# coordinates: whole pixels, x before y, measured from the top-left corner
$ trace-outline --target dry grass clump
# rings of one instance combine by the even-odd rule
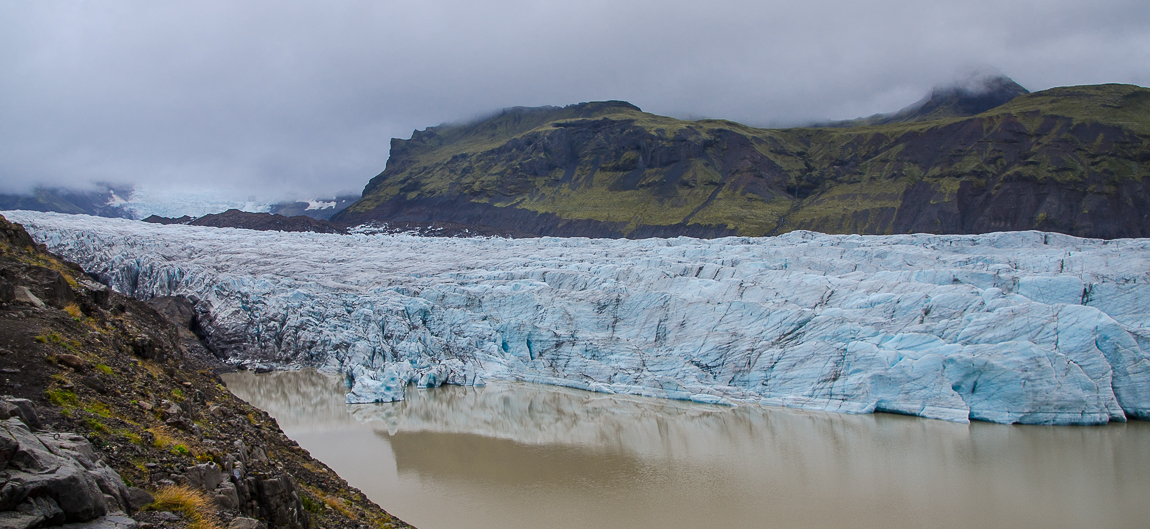
[[[178,444],[179,440],[175,438],[170,429],[163,426],[154,427],[148,428],[145,430],[153,435],[153,446],[160,448],[166,448]]]
[[[216,516],[214,503],[201,491],[182,485],[162,487],[154,493],[154,502],[145,508],[149,510],[177,512],[183,514],[190,522],[189,529],[221,529],[220,522]]]
[[[203,454],[203,451],[192,443],[184,440],[177,434],[170,429],[164,426],[155,426],[145,430],[153,435],[153,440],[152,444],[154,447],[169,450],[172,454],[198,456]]]
[[[310,486],[306,484],[301,484],[302,487],[329,507],[337,512],[350,519],[355,520],[357,519],[355,512],[347,505],[346,501],[341,498],[330,496],[326,494],[321,490],[315,487]],[[311,511],[316,513],[320,512],[319,510]],[[305,509],[308,507],[305,503]]]
[[[79,306],[75,303],[72,303],[64,307],[64,311],[75,319],[79,320],[85,318]]]

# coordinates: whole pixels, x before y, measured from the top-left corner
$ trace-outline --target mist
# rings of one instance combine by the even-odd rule
[[[1143,2],[997,1],[930,3],[903,1],[699,2],[349,1],[328,3],[282,1],[110,2],[8,2],[0,9],[0,192],[18,192],[36,186],[87,186],[97,182],[138,185],[166,194],[211,192],[264,199],[306,198],[358,191],[386,166],[389,139],[444,122],[462,122],[511,106],[563,105],[592,100],[622,99],[653,113],[689,119],[722,118],[759,126],[784,126],[892,112],[919,100],[936,85],[960,85],[974,72],[998,69],[1032,91],[1063,85],[1106,83],[1150,84],[1150,11]]]

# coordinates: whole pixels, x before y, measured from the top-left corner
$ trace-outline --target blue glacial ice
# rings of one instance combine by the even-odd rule
[[[471,385],[497,379],[529,381],[597,391],[724,404],[753,403],[856,413],[885,411],[958,421],[983,420],[1006,423],[1091,424],[1150,417],[1150,239],[1095,240],[1038,232],[954,235],[839,236],[798,231],[774,238],[605,240],[585,239],[446,239],[396,235],[288,233],[146,224],[134,221],[27,212],[4,212],[10,220],[23,223],[35,238],[125,293],[142,299],[180,294],[193,300],[212,347],[235,361],[314,366],[347,375],[349,403],[401,400],[410,386]]]

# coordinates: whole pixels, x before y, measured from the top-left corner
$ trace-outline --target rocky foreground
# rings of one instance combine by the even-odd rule
[[[34,243],[21,226],[0,219],[0,393],[0,495],[0,527],[26,529],[49,526],[120,528],[313,528],[410,527],[384,511],[285,436],[273,418],[230,394],[216,374],[224,367],[207,354],[193,334],[171,322],[191,315],[177,299],[153,299],[152,306],[121,295],[88,278],[76,265],[61,260]]]

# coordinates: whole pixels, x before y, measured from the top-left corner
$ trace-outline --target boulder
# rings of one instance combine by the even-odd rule
[[[172,418],[181,416],[183,413],[183,409],[178,404],[164,399],[161,403],[161,414],[165,420]]]
[[[25,271],[25,275],[37,294],[45,303],[58,307],[63,307],[75,301],[75,296],[69,284],[62,274],[56,270],[38,266],[30,266]]]
[[[34,498],[30,497],[21,502],[14,510],[0,512],[0,528],[9,529],[30,529],[47,525],[62,525],[65,521],[65,515],[56,502],[51,498]]]
[[[199,435],[199,428],[191,421],[184,417],[173,417],[165,420],[165,425],[174,428]]]
[[[57,356],[57,361],[61,364],[74,370],[78,371],[83,369],[86,365],[86,361],[76,355],[70,354],[62,354]]]
[[[13,297],[14,301],[31,305],[37,308],[45,308],[46,304],[36,296],[25,286],[16,286],[14,289],[14,295]]]
[[[85,278],[80,278],[78,282],[84,289],[91,300],[95,305],[102,309],[106,309],[110,308],[111,290],[107,286],[92,280]]]
[[[240,505],[240,501],[237,488],[231,481],[224,481],[216,489],[211,492],[212,499],[223,509],[232,510],[238,509]]]
[[[80,379],[80,383],[103,395],[108,393],[108,388],[98,376],[85,376]]]
[[[30,400],[26,399],[21,399],[5,396],[0,402],[0,420],[6,420],[12,417],[17,417],[32,430],[40,430],[42,425],[34,406]]]
[[[267,529],[263,523],[255,519],[246,517],[237,517],[232,520],[227,529]]]
[[[127,503],[128,512],[134,512],[145,506],[154,502],[154,498],[151,494],[144,490],[136,487],[127,487],[127,494],[125,498]]]
[[[75,434],[50,432],[34,433],[21,417],[21,412],[34,418],[34,410],[23,412],[20,399],[4,400],[0,408],[11,416],[0,424],[0,462],[4,469],[0,494],[0,527],[30,528],[45,525],[88,522],[127,507],[128,491],[119,475],[99,458],[86,438]]]
[[[195,309],[193,303],[185,297],[181,296],[163,296],[150,299],[146,303],[170,321],[176,324],[179,329],[183,331],[189,331],[193,328],[196,317]]]
[[[189,486],[207,491],[212,491],[219,487],[224,478],[221,468],[213,462],[208,462],[203,464],[198,465],[188,468],[184,475]]]

